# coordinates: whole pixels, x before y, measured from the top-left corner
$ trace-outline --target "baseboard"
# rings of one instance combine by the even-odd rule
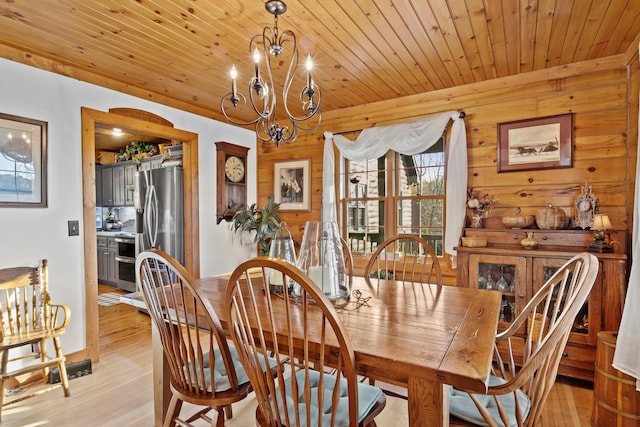
[[[83,376],[90,375],[92,372],[91,359],[84,360],[66,365],[67,376],[69,380]],[[48,383],[53,384],[61,382],[59,369],[56,367],[49,369],[49,374]]]

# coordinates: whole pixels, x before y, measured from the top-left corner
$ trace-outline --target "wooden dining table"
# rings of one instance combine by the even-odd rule
[[[447,426],[449,421],[448,409],[449,385],[483,393],[487,388],[492,354],[498,323],[501,296],[498,292],[451,286],[441,286],[409,282],[353,277],[350,290],[359,292],[360,298],[352,297],[347,301],[337,301],[338,313],[351,339],[355,352],[357,374],[405,385],[407,389],[409,426],[428,426]],[[154,395],[155,426],[161,426],[171,394],[169,388],[169,374],[159,338],[153,333]],[[227,317],[225,298],[227,280],[224,276],[199,279],[197,284],[211,303],[226,330]]]

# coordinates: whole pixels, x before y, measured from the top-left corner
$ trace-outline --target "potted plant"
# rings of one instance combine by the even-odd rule
[[[118,161],[133,160],[135,164],[139,164],[142,157],[146,157],[150,153],[157,149],[156,145],[139,141],[133,141],[123,149],[122,149],[117,157]]]
[[[237,211],[232,219],[232,227],[235,232],[243,231],[250,232],[255,232],[254,239],[254,243],[259,243],[259,255],[269,255],[271,241],[274,237],[276,232],[281,229],[281,220],[277,212],[281,204],[274,202],[274,196],[271,194],[265,206],[258,208],[255,203],[250,205],[247,209]]]

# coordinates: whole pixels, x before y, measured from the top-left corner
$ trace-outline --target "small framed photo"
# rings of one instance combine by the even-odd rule
[[[276,162],[274,165],[274,189],[275,201],[280,204],[280,210],[285,211],[306,211],[310,210],[310,198],[311,194],[310,181],[310,159],[282,162]]]
[[[0,207],[47,207],[47,122],[4,114],[0,113]]]
[[[504,172],[545,169],[566,168],[572,167],[573,137],[573,113],[504,123],[498,124],[498,172]]]

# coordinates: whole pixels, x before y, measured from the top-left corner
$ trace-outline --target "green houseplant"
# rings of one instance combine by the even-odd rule
[[[140,155],[148,153],[152,153],[157,150],[157,146],[153,144],[139,141],[133,141],[121,150],[117,158],[118,162],[119,161],[133,160],[135,164],[140,164]]]
[[[277,212],[281,204],[274,202],[274,197],[272,194],[269,198],[265,206],[257,208],[255,203],[250,205],[247,209],[237,211],[232,219],[232,227],[235,232],[255,232],[254,239],[254,243],[259,243],[259,255],[269,255],[271,241],[274,237],[276,232],[281,229],[281,220]]]

